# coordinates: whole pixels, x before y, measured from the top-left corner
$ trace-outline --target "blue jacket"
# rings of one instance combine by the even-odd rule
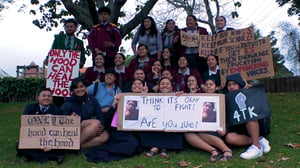
[[[64,115],[70,115],[74,112],[80,116],[81,116],[81,121],[89,119],[94,119],[94,118],[98,119],[103,127],[105,125],[104,116],[104,115],[101,110],[97,100],[93,97],[87,94],[83,95],[85,96],[79,97],[74,94],[72,94],[72,96],[67,98],[62,107],[61,108],[63,112]]]

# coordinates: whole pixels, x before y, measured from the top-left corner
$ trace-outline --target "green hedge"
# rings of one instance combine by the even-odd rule
[[[29,78],[19,79],[11,77],[7,77],[0,79],[0,102],[6,102],[25,101],[34,101],[36,97],[36,93],[39,88],[41,87],[45,87],[46,82],[45,79]]]

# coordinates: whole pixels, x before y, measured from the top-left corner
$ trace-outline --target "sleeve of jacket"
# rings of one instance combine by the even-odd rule
[[[201,27],[200,28],[199,34],[202,35],[208,35],[208,33],[206,29]]]
[[[87,86],[89,86],[94,82],[90,79],[92,78],[92,73],[93,69],[90,67],[88,68],[87,68],[83,76],[83,79],[87,82]]]
[[[35,109],[36,104],[28,104],[25,108],[23,112],[24,115],[28,115],[35,114],[37,111],[36,107]]]
[[[91,84],[91,85],[87,87],[88,95],[93,96],[94,90],[94,88],[95,84]],[[98,85],[98,87],[99,87],[99,86]]]
[[[95,28],[92,28],[92,29],[89,34],[88,37],[88,44],[90,49],[93,50],[95,49],[93,48],[97,48],[95,40],[96,36],[96,32]]]
[[[110,125],[112,121],[113,116],[116,109],[112,107],[109,107],[111,108],[107,111],[109,112],[103,113],[105,120],[105,127],[110,127]]]
[[[193,69],[191,69],[191,74],[195,76],[198,80],[199,85],[204,84],[203,80],[201,76],[197,70]]]
[[[131,48],[136,48],[137,43],[139,38],[139,31],[137,31],[134,36],[132,40],[131,46],[133,47]]]
[[[120,30],[116,27],[114,27],[113,30],[114,35],[115,39],[113,42],[113,44],[114,44],[116,49],[118,49],[121,44],[122,40],[121,33],[120,35]]]
[[[84,65],[86,61],[85,52],[85,48],[82,40],[79,40],[80,50],[81,54],[80,59],[80,67],[81,69]]]
[[[159,31],[157,34],[157,48],[158,52],[162,52],[163,48],[162,39],[161,33]]]
[[[100,121],[102,126],[105,126],[105,120],[104,113],[102,113],[100,106],[97,100],[93,97],[92,96],[92,100],[95,107],[95,111],[97,115],[96,114],[96,118]]]
[[[63,116],[64,115],[71,115],[73,113],[72,108],[72,103],[68,101],[66,101],[62,106],[61,108]]]

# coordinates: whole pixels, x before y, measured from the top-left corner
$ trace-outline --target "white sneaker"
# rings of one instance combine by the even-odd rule
[[[263,154],[263,153],[262,149],[260,149],[254,145],[251,145],[245,152],[240,154],[240,156],[241,158],[249,160],[250,159],[254,159],[262,156]]]
[[[259,143],[263,151],[263,153],[267,153],[270,152],[271,148],[271,145],[270,147],[269,142],[266,138],[262,137],[261,137],[259,141]]]

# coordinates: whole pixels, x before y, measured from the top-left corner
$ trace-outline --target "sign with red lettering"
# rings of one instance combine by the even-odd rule
[[[181,45],[188,47],[198,47],[199,45],[199,34],[197,33],[188,33],[184,31],[180,31],[181,39]]]
[[[49,53],[48,63],[47,78],[47,87],[51,89],[54,96],[70,97],[71,93],[69,89],[70,84],[73,79],[79,77],[79,73],[80,51],[65,50],[55,49],[51,49]]]
[[[235,30],[225,31],[216,34],[210,35],[200,35],[199,52],[199,56],[202,57],[207,57],[207,56],[212,54],[214,55],[218,55],[223,52],[224,47],[225,45],[234,43],[239,42],[250,41],[254,40],[254,38],[253,27],[247,27],[249,28]]]
[[[53,149],[80,149],[80,117],[75,116],[55,115],[21,115],[21,123],[19,143],[19,149],[39,149],[47,147]]]
[[[241,73],[242,79],[250,80],[259,79],[267,77],[274,76],[274,72],[272,54],[270,40],[269,38],[260,39],[246,42],[240,42],[228,44],[222,47],[223,52],[219,53],[219,62],[221,79],[222,83],[226,81],[226,76],[237,73]]]

